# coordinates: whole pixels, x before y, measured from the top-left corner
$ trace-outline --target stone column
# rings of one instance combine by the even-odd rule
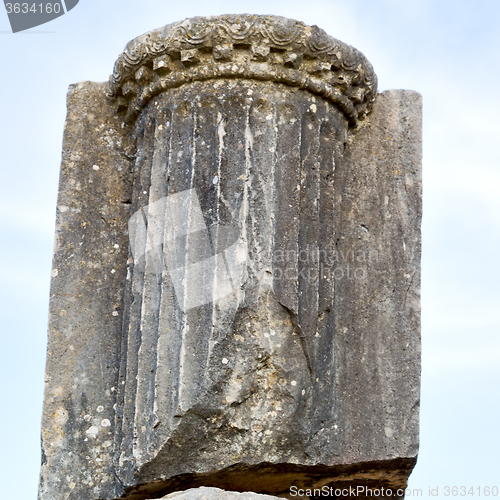
[[[314,27],[280,17],[243,15],[191,19],[155,30],[130,42],[116,63],[108,88],[94,84],[80,85],[70,95],[59,200],[58,233],[64,249],[56,249],[43,429],[45,462],[42,468],[40,498],[146,498],[189,487],[207,486],[272,494],[285,493],[290,487],[357,484],[403,487],[416,459],[418,443],[419,345],[419,228],[420,218],[419,95],[396,90],[376,97],[376,76],[364,55]],[[60,350],[69,350],[71,369],[61,376]],[[88,191],[77,177],[85,181],[104,188]]]

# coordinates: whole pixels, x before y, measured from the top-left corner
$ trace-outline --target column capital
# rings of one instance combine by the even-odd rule
[[[370,111],[377,94],[377,78],[370,63],[360,51],[330,36],[320,28],[282,17],[243,14],[190,18],[149,32],[130,41],[116,62],[109,83],[110,96],[117,104],[117,111],[127,113],[127,121],[133,121],[150,99],[165,90],[178,87],[186,83],[221,78],[248,79],[280,83],[307,90],[328,100],[341,109],[353,126]]]

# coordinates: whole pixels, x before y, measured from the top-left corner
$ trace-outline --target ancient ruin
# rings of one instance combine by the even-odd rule
[[[377,77],[361,52],[331,37],[318,27],[275,16],[228,15],[184,20],[147,33],[131,41],[116,62],[109,84],[85,82],[70,86],[60,179],[51,300],[42,442],[43,453],[39,500],[97,500],[158,498],[177,491],[201,487],[246,492],[290,498],[290,488],[359,485],[403,489],[417,458],[420,362],[421,97],[414,91],[392,90],[377,94]]]

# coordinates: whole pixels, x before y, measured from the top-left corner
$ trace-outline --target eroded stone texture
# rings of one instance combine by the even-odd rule
[[[210,471],[215,463],[220,470],[238,463],[303,463],[305,444],[322,424],[315,416],[330,412],[334,405],[334,356],[332,352],[334,283],[333,276],[334,225],[334,169],[340,158],[347,132],[347,120],[329,103],[305,92],[267,83],[232,81],[217,85],[198,82],[151,100],[137,126],[140,185],[134,186],[133,212],[172,194],[194,189],[209,230],[232,224],[238,232],[244,272],[233,276],[235,293],[182,312],[167,265],[161,274],[131,269],[130,298],[126,300],[128,340],[123,357],[123,419],[119,477],[129,485],[139,473],[140,482],[149,483],[158,479],[158,471],[169,471],[170,476]],[[187,288],[185,294],[201,294],[200,288]],[[221,285],[213,280],[203,284],[210,289]],[[217,231],[212,238],[214,248],[219,245]],[[168,216],[163,224],[173,224]]]
[[[128,252],[127,224],[131,197],[131,144],[122,127],[122,121],[106,101],[107,85],[85,82],[70,87],[67,100],[68,111],[65,127],[60,178],[50,304],[45,396],[42,425],[42,466],[39,495],[44,499],[109,497],[115,488],[115,476],[112,465],[115,432],[116,396],[121,339],[121,311]]]
[[[208,486],[283,496],[292,486],[357,485],[403,488],[417,456],[420,358],[419,319],[421,185],[420,96],[412,91],[386,91],[374,100],[377,79],[363,55],[313,27],[271,16],[225,16],[177,23],[133,40],[116,64],[107,99],[104,84],[80,84],[70,90],[61,175],[56,248],[51,303],[40,498],[98,499],[159,497],[175,490]]]

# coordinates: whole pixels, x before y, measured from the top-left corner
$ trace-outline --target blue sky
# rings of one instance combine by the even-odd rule
[[[500,305],[498,251],[500,247],[500,172],[497,147],[500,134],[499,67],[500,31],[498,27],[500,3],[493,1],[403,0],[297,1],[197,1],[170,2],[163,0],[81,0],[71,12],[47,24],[13,36],[5,11],[0,7],[0,58],[2,62],[0,119],[0,256],[3,267],[0,291],[1,358],[0,467],[3,498],[35,499],[40,461],[39,432],[42,405],[49,288],[60,155],[65,112],[65,96],[69,84],[84,80],[107,81],[115,60],[128,41],[143,32],[190,16],[245,12],[282,15],[320,26],[332,35],[364,51],[379,77],[379,90],[401,88],[418,90],[424,97],[424,191],[422,315],[423,363],[420,455],[409,488],[422,488],[426,497],[429,488],[439,486],[439,497],[446,498],[444,486],[500,486],[498,469],[500,394]]]

